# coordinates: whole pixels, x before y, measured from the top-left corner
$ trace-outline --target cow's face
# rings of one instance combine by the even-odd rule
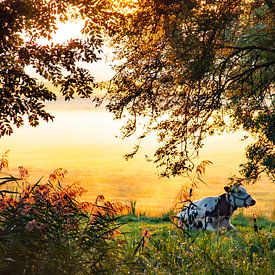
[[[252,206],[256,204],[256,201],[252,198],[250,194],[248,194],[246,190],[243,186],[236,184],[235,184],[231,186],[227,186],[224,188],[227,193],[229,194],[229,198],[230,204],[237,208],[241,207],[245,207]]]

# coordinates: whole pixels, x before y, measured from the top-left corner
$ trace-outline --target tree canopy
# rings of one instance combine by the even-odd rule
[[[126,115],[129,119],[122,130],[125,137],[132,135],[136,130],[139,117],[150,117],[143,125],[144,133],[140,136],[134,151],[128,157],[133,156],[138,150],[141,140],[152,131],[157,131],[160,146],[155,152],[153,160],[162,170],[162,176],[179,175],[193,169],[194,162],[206,136],[230,130],[244,129],[255,137],[255,143],[247,147],[246,154],[248,162],[242,166],[242,172],[248,180],[256,180],[261,173],[265,172],[274,180],[275,157],[274,152],[275,132],[274,125],[275,119],[274,108],[275,40],[274,23],[275,9],[272,1],[259,0],[255,1],[235,0],[224,1],[176,0],[139,0],[136,9],[128,17],[120,33],[116,37],[117,47],[117,57],[123,61],[118,67],[109,94],[109,109],[118,119]]]
[[[0,136],[9,135],[13,132],[13,125],[20,127],[24,122],[24,117],[28,116],[29,124],[36,127],[41,119],[48,121],[54,117],[45,110],[44,102],[56,100],[56,93],[48,89],[40,79],[40,81],[33,76],[26,73],[26,67],[31,66],[37,74],[54,85],[67,100],[72,99],[76,93],[83,98],[90,97],[95,87],[95,81],[89,71],[76,65],[80,61],[90,63],[95,62],[99,59],[99,55],[103,41],[102,37],[103,33],[111,33],[115,31],[114,18],[120,18],[119,13],[114,10],[113,2],[108,0],[97,1],[67,0],[62,1],[50,0],[37,1],[33,0],[2,0],[0,4],[0,128]],[[65,22],[72,20],[82,19],[86,21],[82,31],[87,35],[82,39],[73,39],[63,44],[54,43],[51,39],[56,30],[58,22]],[[45,46],[38,42],[41,37],[50,41]]]

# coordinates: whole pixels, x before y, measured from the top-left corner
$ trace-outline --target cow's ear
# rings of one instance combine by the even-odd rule
[[[225,186],[224,189],[228,194],[231,190],[232,189],[228,186]]]

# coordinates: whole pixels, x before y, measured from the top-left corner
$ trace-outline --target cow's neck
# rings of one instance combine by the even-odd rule
[[[233,214],[233,212],[238,208],[236,206],[231,204],[230,201],[229,195],[230,196],[228,193],[224,193],[224,194],[219,197],[224,197],[226,201],[230,208],[231,214]]]
[[[218,200],[217,204],[213,210],[208,213],[208,216],[217,218],[220,217],[227,217],[231,216],[236,209],[230,204],[227,198],[227,195],[225,194],[223,194],[219,196],[219,200]]]

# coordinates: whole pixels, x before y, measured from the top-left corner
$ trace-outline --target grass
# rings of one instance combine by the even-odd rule
[[[274,220],[270,220],[263,216],[260,216],[256,218],[254,218],[250,216],[246,216],[240,213],[234,217],[233,217],[232,221],[233,225],[234,225],[240,228],[244,228],[245,232],[249,227],[254,228],[256,225],[259,230],[263,229],[264,230],[269,230],[267,229],[275,230],[275,222]]]
[[[145,273],[148,274],[267,274],[274,274],[275,268],[275,235],[274,237],[275,222],[262,218],[256,221],[258,231],[255,231],[255,225],[253,219],[242,215],[237,215],[234,219],[233,223],[241,230],[237,233],[233,232],[216,233],[208,232],[190,232],[187,236],[182,230],[176,229],[174,225],[168,222],[162,223],[157,223],[149,218],[146,222],[144,216],[142,220],[129,222],[123,229],[124,233],[123,237],[126,244],[127,255],[135,264],[132,270],[133,274]]]

